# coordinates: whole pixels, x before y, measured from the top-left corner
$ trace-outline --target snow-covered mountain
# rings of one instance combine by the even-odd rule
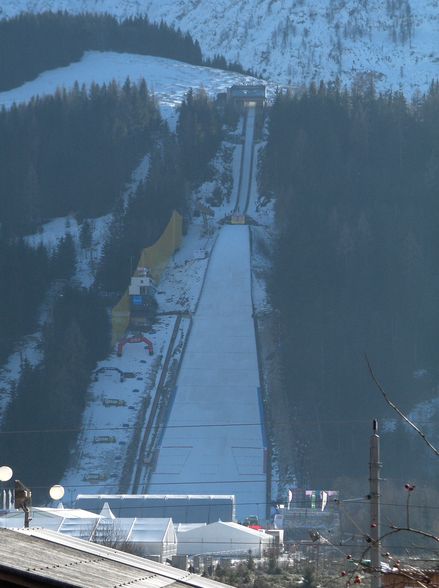
[[[190,32],[200,43],[205,55],[223,54],[230,60],[236,60],[278,83],[295,85],[312,80],[340,78],[349,84],[366,72],[373,73],[379,88],[401,88],[410,95],[416,88],[425,89],[433,78],[439,77],[439,0],[143,0],[2,0],[0,4],[0,17],[11,17],[22,11],[64,10],[74,13],[88,11],[113,13],[117,18],[146,13],[151,20],[163,20]]]

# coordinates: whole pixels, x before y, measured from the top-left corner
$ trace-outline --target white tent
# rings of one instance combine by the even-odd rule
[[[174,523],[174,527],[177,534],[177,536],[181,533],[203,526],[203,527],[207,525],[207,523]]]
[[[72,536],[81,537],[86,529],[92,531],[100,518],[100,515],[80,509],[63,508],[61,504],[61,507],[53,508],[34,507],[32,510],[32,518],[30,522],[30,527],[35,528],[42,528],[64,533]],[[7,528],[20,528],[24,526],[24,515],[22,511],[12,510],[0,517],[0,527]]]
[[[253,556],[257,558],[261,557],[266,549],[273,545],[273,537],[262,531],[254,530],[236,523],[219,521],[215,523],[186,530],[177,531],[178,541],[178,555],[196,555],[211,554],[229,556],[248,555],[250,551]]]
[[[173,519],[146,518],[142,519],[133,519],[133,523],[127,536],[126,540],[136,545],[144,556],[151,557],[163,563],[177,554],[177,537],[172,520]]]
[[[122,544],[128,544],[134,547],[137,554],[163,562],[177,554],[177,535],[171,518],[116,518],[106,503],[99,515],[80,509],[48,508],[32,508],[32,515],[31,528],[40,528],[52,530],[65,535],[118,548]],[[24,514],[20,511],[11,511],[0,517],[0,527],[9,528],[21,528],[24,523]]]

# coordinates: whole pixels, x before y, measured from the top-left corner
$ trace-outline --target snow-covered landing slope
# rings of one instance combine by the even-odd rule
[[[177,115],[176,109],[190,88],[198,89],[203,88],[212,96],[234,84],[254,82],[254,78],[216,69],[191,65],[170,59],[132,54],[87,52],[81,61],[68,66],[47,71],[34,80],[14,89],[0,94],[0,106],[10,107],[14,103],[28,102],[35,95],[41,96],[55,94],[57,87],[72,88],[75,82],[89,86],[94,82],[98,84],[109,83],[112,79],[122,84],[128,76],[134,83],[143,77],[146,81],[149,89],[156,95],[163,115],[170,124],[171,128],[175,127]]]
[[[132,15],[147,14],[151,20],[163,20],[191,33],[199,41],[205,55],[221,53],[231,60],[239,60],[246,68],[252,68],[278,83],[295,85],[315,79],[330,79],[340,75],[343,82],[350,83],[362,72],[375,72],[380,89],[401,87],[408,95],[418,88],[425,89],[432,77],[439,76],[439,0],[238,0],[80,0],[1,0],[0,17],[10,17],[21,11],[65,10],[74,13],[89,11],[110,13],[122,18]]]
[[[254,513],[265,519],[266,487],[265,458],[258,390],[260,385],[254,326],[252,315],[249,227],[225,225],[220,232],[209,265],[206,280],[198,306],[177,382],[176,396],[161,446],[155,471],[147,491],[153,493],[180,493],[235,494],[239,520]]]

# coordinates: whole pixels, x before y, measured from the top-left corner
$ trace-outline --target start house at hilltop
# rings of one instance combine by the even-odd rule
[[[262,107],[265,105],[266,97],[266,88],[264,84],[252,85],[234,85],[227,89],[227,102],[234,104],[237,108],[242,108],[252,104],[258,107]]]

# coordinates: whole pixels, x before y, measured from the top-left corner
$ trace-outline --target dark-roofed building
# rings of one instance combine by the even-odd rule
[[[241,85],[234,85],[227,89],[227,100],[235,104],[236,106],[241,107],[248,105],[249,103],[253,103],[257,106],[264,106],[266,98],[266,88],[264,84],[259,84],[251,85],[243,84]]]
[[[0,540],[2,547],[2,554],[0,562],[0,585],[6,588],[14,586],[26,586],[30,588],[48,586],[83,588],[112,588],[129,585],[134,587],[147,588],[225,588],[225,585],[187,572],[113,549],[78,539],[64,536],[52,531],[35,529],[23,529],[14,531],[0,528]]]
[[[129,495],[118,494],[114,495],[93,495],[79,494],[76,499],[76,507],[99,514],[106,502],[116,517],[121,518],[127,517],[154,518],[172,518],[174,523],[211,523],[219,521],[235,522],[235,495],[161,495],[157,494]]]

